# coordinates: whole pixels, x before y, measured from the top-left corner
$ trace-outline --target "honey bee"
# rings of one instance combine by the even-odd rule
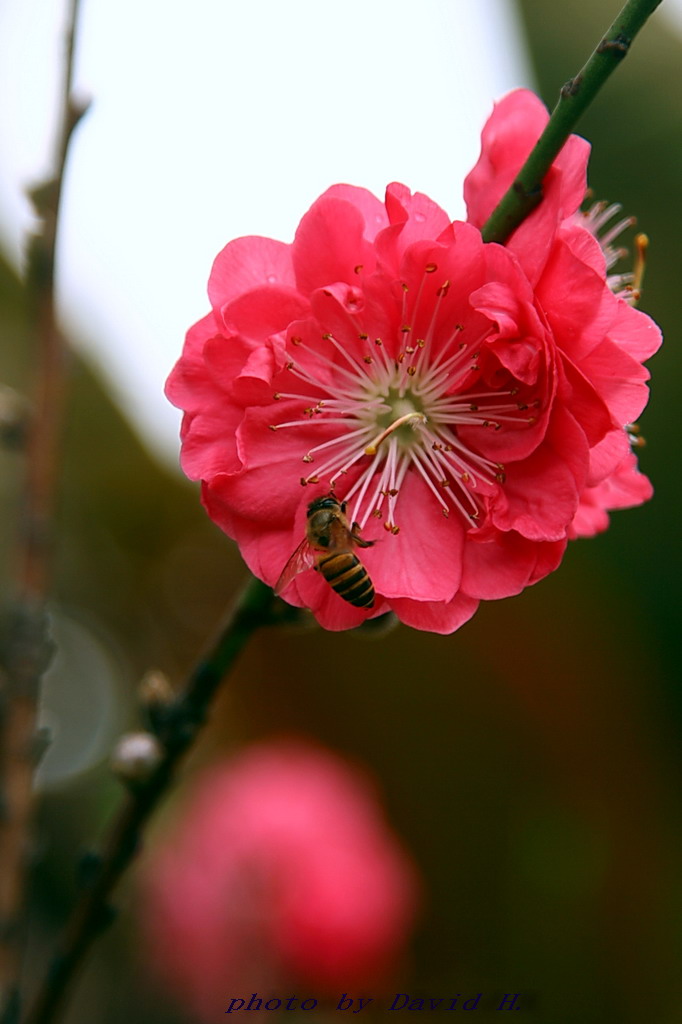
[[[357,523],[350,525],[346,515],[346,502],[340,502],[331,494],[312,501],[308,506],[306,536],[289,559],[275,587],[275,593],[280,594],[300,572],[313,568],[320,573],[338,595],[353,606],[360,608],[372,608],[375,600],[375,591],[367,570],[354,552],[353,547],[367,548],[375,542],[364,540],[359,536]]]

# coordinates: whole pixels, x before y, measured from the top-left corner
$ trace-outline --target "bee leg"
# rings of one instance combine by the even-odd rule
[[[351,528],[350,534],[353,540],[359,547],[364,548],[370,547],[374,545],[376,541],[369,541],[362,538],[359,534],[360,526],[354,522]]]

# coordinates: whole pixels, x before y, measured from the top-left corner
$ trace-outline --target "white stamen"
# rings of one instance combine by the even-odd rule
[[[364,367],[359,364],[346,350],[338,340],[331,333],[327,333],[323,336],[323,340],[331,341],[334,346],[356,372],[365,373]]]
[[[285,411],[293,419],[271,425],[274,431],[305,426],[320,430],[320,442],[300,454],[312,471],[301,483],[319,483],[331,489],[353,469],[347,492],[339,494],[352,508],[352,519],[362,530],[373,516],[380,519],[390,534],[400,529],[400,492],[408,473],[416,474],[437,501],[442,515],[459,514],[470,528],[482,517],[487,496],[504,482],[504,467],[483,455],[488,430],[527,429],[541,403],[527,388],[506,387],[496,390],[484,384],[477,373],[480,346],[495,328],[444,322],[449,304],[442,304],[452,283],[443,281],[434,297],[427,285],[429,275],[437,270],[436,263],[428,265],[416,290],[403,289],[402,315],[395,336],[380,340],[363,325],[361,317],[347,313],[354,335],[347,346],[330,332],[309,343],[299,338],[289,340],[293,347],[286,371],[300,383],[297,391],[278,391],[274,398],[305,404],[298,414],[290,404]],[[597,220],[606,223],[615,211],[599,209],[589,223],[592,231]],[[296,348],[306,352],[304,367],[295,361]],[[458,428],[468,427],[466,443],[458,437]],[[327,341],[340,356],[324,354]],[[426,328],[426,303],[433,303]],[[480,435],[480,444],[469,439]]]
[[[371,428],[367,427],[363,427],[351,432],[346,433],[322,443],[310,449],[307,454],[309,456],[328,447],[333,446],[358,436],[367,435]],[[334,421],[326,420],[325,423],[334,422],[348,423],[346,420]]]

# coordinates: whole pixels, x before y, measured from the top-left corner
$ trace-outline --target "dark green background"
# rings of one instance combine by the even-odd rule
[[[615,513],[610,531],[595,540],[572,543],[560,571],[517,598],[485,605],[459,633],[445,639],[400,628],[382,638],[307,630],[258,634],[241,660],[186,774],[224,750],[285,730],[313,736],[366,765],[379,778],[389,816],[420,867],[428,897],[410,957],[392,990],[435,996],[523,992],[522,1015],[549,1024],[669,1024],[680,1020],[679,757],[682,711],[679,684],[680,479],[679,434],[682,130],[682,44],[656,16],[579,128],[594,145],[589,181],[597,197],[621,201],[651,238],[643,306],[663,327],[667,345],[652,362],[652,401],[641,422],[647,441],[640,463],[656,484],[655,500],[638,510]],[[246,574],[235,547],[205,518],[195,488],[153,464],[89,368],[75,360],[60,493],[55,604],[63,613],[81,623],[112,653],[119,667],[121,713],[131,725],[134,683],[149,666],[163,668],[178,685]],[[46,795],[41,813],[38,848],[44,855],[34,874],[34,961],[73,895],[73,862],[84,843],[96,836],[121,796],[103,766]],[[117,898],[125,912],[92,957],[66,1021],[70,1024],[137,1024],[186,1020],[147,988],[138,956],[130,885]],[[542,98],[550,105],[618,9],[618,3],[521,1]],[[24,326],[20,288],[5,268],[0,276],[2,381],[26,388],[31,342]],[[7,568],[18,508],[21,454],[0,454],[0,557]],[[476,1020],[500,1019],[481,1009]]]

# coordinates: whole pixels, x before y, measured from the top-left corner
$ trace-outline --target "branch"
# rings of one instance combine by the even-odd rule
[[[88,875],[55,956],[24,1024],[48,1024],[56,1019],[62,1007],[71,982],[91,944],[112,919],[109,900],[113,889],[140,847],[142,830],[171,784],[179,761],[194,741],[207,715],[209,707],[219,685],[256,629],[262,626],[287,621],[299,613],[274,597],[271,590],[254,578],[246,588],[224,627],[204,658],[191,674],[184,692],[170,706],[156,708],[156,729],[162,752],[158,761],[147,778],[132,783],[128,796],[111,828],[101,855],[88,858]]]
[[[62,110],[54,175],[31,195],[40,223],[28,246],[26,294],[37,345],[35,360],[34,411],[28,425],[22,515],[18,540],[13,605],[2,624],[0,658],[3,680],[0,759],[2,808],[0,816],[0,1021],[9,1024],[18,1017],[19,952],[23,929],[24,881],[32,807],[32,774],[40,752],[35,730],[39,682],[50,660],[52,648],[48,635],[45,603],[49,587],[52,522],[60,436],[62,402],[65,383],[65,347],[56,322],[54,276],[58,218],[68,150],[74,128],[85,111],[72,98],[73,60],[79,0],[71,0],[67,23]]]
[[[543,194],[542,182],[583,112],[592,101],[607,79],[627,54],[634,38],[649,17],[660,4],[662,0],[628,0],[624,7],[582,69],[562,87],[558,101],[540,138],[514,181],[482,228],[483,241],[503,243],[540,202]]]

